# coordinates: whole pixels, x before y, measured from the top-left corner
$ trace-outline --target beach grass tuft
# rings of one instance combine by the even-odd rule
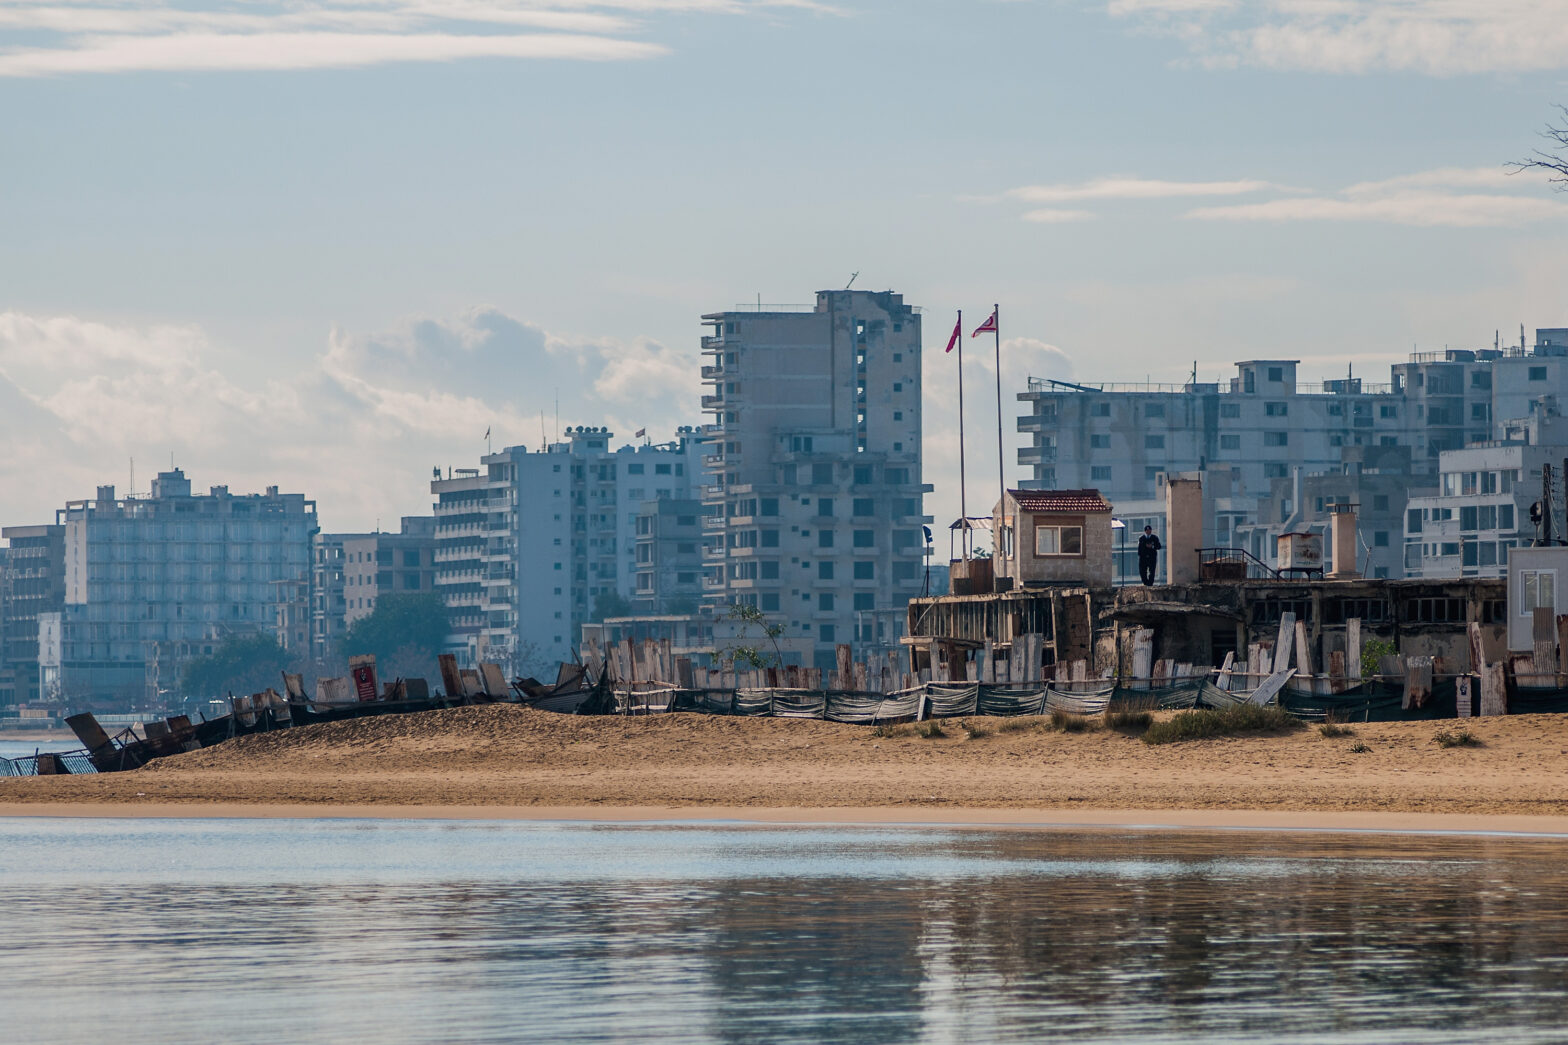
[[[1352,753],[1366,753],[1372,750],[1370,746],[1361,741],[1356,741],[1348,750]]]
[[[1481,740],[1468,730],[1441,730],[1433,736],[1433,742],[1443,748],[1462,747],[1478,747],[1483,746]]]
[[[1003,719],[996,724],[996,732],[1001,733],[1028,732],[1036,732],[1046,728],[1045,720],[1038,716],[1020,716]]]
[[[937,720],[931,719],[914,724],[914,734],[924,738],[940,738],[948,735]]]
[[[977,739],[992,735],[994,731],[989,725],[969,719],[964,719],[959,722],[960,728],[964,731],[969,739]]]
[[[1094,722],[1090,717],[1057,710],[1053,710],[1050,714],[1050,720],[1051,728],[1066,733],[1079,733],[1091,731],[1094,727]]]
[[[1347,737],[1355,735],[1355,731],[1349,726],[1330,722],[1326,722],[1319,726],[1319,733],[1326,738]]]
[[[1104,724],[1108,729],[1120,732],[1142,734],[1153,724],[1153,715],[1149,709],[1131,707],[1108,709],[1104,714]]]
[[[1168,720],[1153,723],[1142,737],[1145,743],[1152,745],[1229,736],[1265,733],[1283,733],[1299,728],[1300,723],[1279,707],[1259,707],[1248,703],[1216,710],[1196,710],[1180,712]]]

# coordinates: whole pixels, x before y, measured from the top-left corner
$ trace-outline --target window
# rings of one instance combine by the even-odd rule
[[[1222,418],[1235,419],[1240,417],[1240,404],[1230,402],[1220,404],[1220,415]]]
[[[405,567],[418,567],[420,564],[420,552],[417,550],[404,550],[403,563]]]
[[[1220,440],[1220,448],[1223,450],[1239,450],[1241,447],[1241,439],[1240,435],[1231,434],[1233,435],[1221,435]]]
[[[819,641],[823,643],[833,643],[835,640],[835,632],[833,624],[821,624],[819,627]]]
[[[656,463],[655,474],[670,475],[672,470],[670,463]]]
[[[1504,530],[1511,530],[1515,527],[1514,512],[1514,505],[1510,504],[1503,504],[1498,506],[1498,528]]]
[[[780,607],[779,596],[776,592],[766,592],[760,594],[760,607],[763,611],[772,612],[778,611]]]
[[[834,611],[834,597],[833,593],[824,592],[819,594],[818,599],[818,609],[822,611]]]
[[[1530,366],[1528,372],[1528,380],[1534,382],[1545,381],[1547,378],[1547,367],[1543,366]]]
[[[818,579],[826,580],[830,580],[834,579],[833,561],[822,561],[817,564],[818,568]]]
[[[645,473],[645,467],[643,463],[627,463],[627,475],[639,475]]]
[[[1386,404],[1379,407],[1379,417],[1385,419],[1395,419],[1397,416],[1397,409],[1395,406]]]
[[[1288,432],[1276,431],[1264,432],[1264,446],[1284,447],[1288,445]]]
[[[834,546],[834,531],[831,529],[823,529],[818,531],[818,546],[822,548],[830,548]]]
[[[1379,530],[1374,532],[1374,539],[1373,543],[1375,547],[1389,547],[1389,535],[1388,531]]]
[[[823,516],[832,516],[834,513],[834,503],[832,498],[823,497],[818,499],[817,504],[818,510],[816,515]]]
[[[761,547],[779,547],[779,531],[775,529],[764,529],[759,531]]]
[[[1283,402],[1269,402],[1265,404],[1265,415],[1272,417],[1282,417],[1287,416],[1288,410],[1288,404]]]
[[[1165,437],[1162,435],[1146,435],[1144,443],[1146,449],[1165,449]]]
[[[1473,531],[1478,528],[1477,519],[1477,508],[1474,506],[1465,506],[1460,508],[1460,527],[1462,531]]]
[[[1287,478],[1289,475],[1289,470],[1287,465],[1283,463],[1266,463],[1264,468],[1265,478]]]
[[[1094,417],[1110,417],[1110,406],[1109,402],[1096,402],[1091,404],[1090,415]]]
[[[871,516],[875,515],[875,504],[873,499],[867,498],[857,498],[852,501],[852,511],[853,515],[858,517]]]
[[[1282,367],[1268,367],[1268,381],[1273,382],[1282,382],[1284,379],[1283,375],[1284,371]]]
[[[759,576],[761,579],[772,580],[778,579],[779,575],[779,565],[777,561],[773,560],[763,560],[759,562]]]
[[[875,580],[875,561],[856,561],[853,565],[853,577],[857,580]]]
[[[875,547],[875,531],[871,530],[854,530],[853,533],[852,543],[854,547],[860,548]]]
[[[1098,481],[1108,482],[1112,481],[1112,470],[1111,466],[1091,466],[1091,480]]]
[[[1082,526],[1038,526],[1035,531],[1036,543],[1035,553],[1037,557],[1079,556],[1083,554],[1082,545]]]
[[[1165,418],[1165,405],[1162,403],[1148,403],[1145,407],[1145,416],[1148,418]]]
[[[833,483],[833,467],[831,463],[818,463],[812,465],[812,485],[827,485]]]
[[[1110,449],[1110,436],[1107,434],[1091,434],[1090,439],[1090,449]]]
[[[759,498],[759,509],[758,514],[767,517],[776,517],[779,513],[779,503],[777,498],[766,498]],[[683,526],[689,524],[682,522]]]
[[[857,611],[869,611],[874,609],[874,594],[867,592],[854,593],[853,600],[853,608]]]
[[[1422,511],[1419,509],[1408,509],[1406,529],[1409,534],[1419,534],[1423,532],[1423,522]]]
[[[893,416],[893,420],[898,421],[903,421],[903,415],[901,411],[894,411]]]
[[[1524,616],[1532,616],[1536,608],[1554,609],[1554,601],[1556,570],[1521,570],[1520,575],[1520,598],[1519,615]]]

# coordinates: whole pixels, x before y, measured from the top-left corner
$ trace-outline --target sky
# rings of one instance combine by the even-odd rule
[[[825,288],[893,289],[924,309],[927,512],[944,522],[958,514],[955,358],[941,353],[958,308],[975,324],[1000,303],[1009,482],[1018,480],[1015,396],[1030,375],[1092,381],[1214,380],[1248,357],[1298,358],[1306,381],[1353,371],[1376,381],[1414,348],[1477,347],[1568,322],[1568,198],[1537,173],[1507,174],[1568,100],[1568,0],[370,0],[265,0],[176,4],[0,0],[0,524],[36,524],[103,483],[140,492],[172,459],[196,484],[252,493],[272,484],[316,499],[323,530],[396,529],[398,515],[428,513],[431,468],[473,467],[487,445],[538,444],[577,423],[668,439],[677,425],[698,424],[700,315],[749,302],[804,303]],[[995,496],[995,375],[982,339],[965,356],[972,502]]]

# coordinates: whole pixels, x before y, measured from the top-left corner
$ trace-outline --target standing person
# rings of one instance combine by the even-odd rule
[[[1161,541],[1154,533],[1151,525],[1146,525],[1143,534],[1139,539],[1137,552],[1141,579],[1146,587],[1154,584],[1158,554],[1162,547]]]

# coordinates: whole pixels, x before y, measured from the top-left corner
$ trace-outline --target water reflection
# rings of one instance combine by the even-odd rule
[[[58,1041],[589,1041],[836,1042],[1086,1040],[1557,1040],[1568,1021],[1568,915],[1563,909],[1562,842],[1474,838],[840,829],[833,830],[309,821],[0,821],[0,1008],[7,1026]]]

